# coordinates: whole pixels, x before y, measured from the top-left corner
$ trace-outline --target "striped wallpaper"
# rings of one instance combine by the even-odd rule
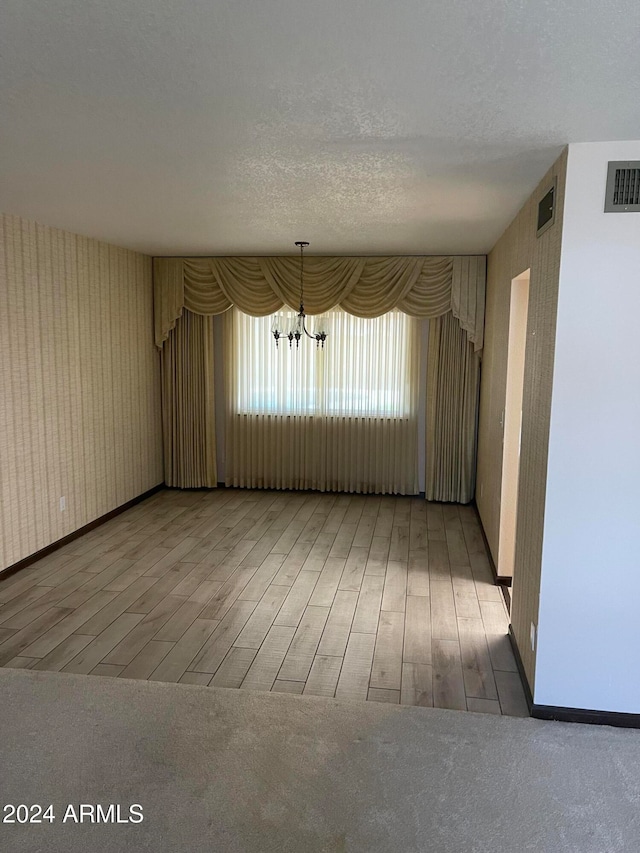
[[[495,564],[498,559],[502,464],[502,437],[501,416],[505,405],[511,280],[527,269],[531,269],[525,362],[515,564],[512,595],[512,626],[530,686],[534,687],[535,655],[530,643],[530,624],[538,624],[538,616],[550,419],[564,196],[567,154],[565,149],[488,256],[485,340],[482,369],[476,501]],[[557,181],[555,222],[540,237],[536,236],[538,202],[549,187],[554,176]]]
[[[141,254],[11,216],[0,216],[0,569],[8,567],[163,481],[160,408],[159,356],[153,342],[151,259]],[[66,510],[60,511],[60,498],[66,498]]]

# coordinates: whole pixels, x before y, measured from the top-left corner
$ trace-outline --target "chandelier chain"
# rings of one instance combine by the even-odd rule
[[[300,248],[300,306],[301,312],[303,309],[303,289],[304,267],[304,248],[308,247],[309,243],[305,241],[296,241],[295,245]]]
[[[300,253],[301,257],[300,264],[300,302],[301,308],[303,305],[303,268],[304,262],[303,247],[304,246],[300,245]]]

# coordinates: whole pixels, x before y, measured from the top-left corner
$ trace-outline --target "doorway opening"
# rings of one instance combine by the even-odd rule
[[[529,269],[512,280],[511,288],[506,389],[505,408],[503,414],[503,452],[498,563],[498,576],[502,579],[508,579],[513,577],[515,555],[521,432],[525,356],[530,274]]]

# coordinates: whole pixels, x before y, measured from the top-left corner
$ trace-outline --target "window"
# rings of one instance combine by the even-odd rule
[[[236,310],[233,319],[235,370],[234,376],[236,413],[402,418],[413,415],[415,410],[414,378],[418,336],[416,332],[417,321],[396,310],[375,319],[360,319],[337,309],[326,315],[329,336],[324,350],[308,339],[301,341],[299,349],[290,348],[287,340],[281,341],[277,349],[271,333],[272,317],[253,317]],[[309,317],[307,326],[313,330],[315,318]],[[295,311],[288,314],[294,319]]]

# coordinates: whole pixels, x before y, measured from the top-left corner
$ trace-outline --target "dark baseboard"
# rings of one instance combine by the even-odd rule
[[[533,700],[532,693],[526,676],[518,646],[510,624],[509,629],[509,636],[520,676],[523,684],[526,699],[530,714],[533,718],[545,720],[596,725],[605,725],[629,728],[640,728],[640,714],[581,709],[558,706],[538,705]]]
[[[4,579],[44,557],[108,521],[165,488],[163,482],[94,520],[62,538],[1,571],[0,572],[0,579]]]
[[[481,533],[492,572],[494,576],[495,583],[500,586],[511,587],[512,583],[512,577],[500,576],[498,573],[497,568],[494,562],[480,515],[475,498],[471,501],[471,505],[472,505],[477,517]]]
[[[533,705],[533,696],[524,668],[521,656],[511,624],[510,623],[508,634],[511,645],[518,670],[523,686],[529,712],[531,713]]]
[[[538,705],[534,703],[531,710],[532,717],[543,720],[548,720],[596,725],[604,725],[636,729],[640,727],[640,714],[591,710],[542,705]]]
[[[511,606],[512,602],[511,587],[502,584],[496,583],[502,593],[508,611],[511,615]]]

